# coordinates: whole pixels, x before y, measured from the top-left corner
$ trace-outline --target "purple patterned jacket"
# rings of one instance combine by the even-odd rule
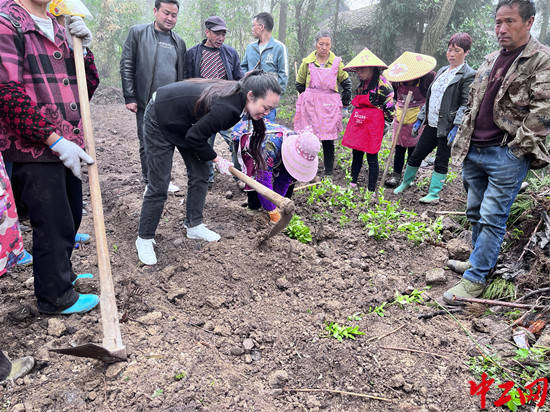
[[[78,91],[73,53],[67,43],[65,29],[50,15],[54,22],[54,43],[37,29],[30,15],[21,7],[12,0],[0,0],[0,150],[3,154],[5,161],[18,162],[58,162],[58,158],[45,143],[53,131],[84,148],[84,142],[79,107]],[[88,90],[90,98],[100,82],[95,64],[93,54],[89,51],[85,57]],[[11,22],[19,23],[23,39]],[[2,15],[10,16],[9,20]]]

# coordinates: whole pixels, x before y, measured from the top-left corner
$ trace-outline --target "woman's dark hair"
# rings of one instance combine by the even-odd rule
[[[467,33],[463,32],[459,32],[452,35],[448,43],[448,46],[457,46],[461,48],[466,52],[470,50],[472,44],[472,40],[471,36]]]
[[[373,89],[374,89],[378,90],[379,84],[380,74],[381,76],[382,70],[378,67],[373,67],[373,72],[368,84],[364,84],[366,83],[364,81],[360,81],[359,85],[356,91],[356,94],[363,94]]]
[[[242,93],[245,97],[250,91],[255,99],[265,97],[269,90],[279,95],[283,92],[274,74],[265,72],[261,70],[254,70],[238,81],[232,81],[217,79],[192,79],[186,80],[195,83],[210,84],[202,92],[197,101],[194,108],[195,115],[209,111],[215,100],[238,93]],[[265,137],[265,124],[263,119],[257,120],[252,119],[253,129],[253,133],[250,138],[249,152],[255,163],[258,169],[262,170],[266,167],[261,150],[263,141]]]

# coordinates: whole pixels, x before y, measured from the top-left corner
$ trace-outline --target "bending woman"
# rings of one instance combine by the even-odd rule
[[[159,88],[146,107],[144,115],[144,138],[148,164],[148,185],[143,201],[139,225],[139,233],[136,243],[139,258],[142,263],[149,265],[156,264],[157,260],[153,247],[155,233],[166,201],[172,163],[174,148],[178,149],[185,163],[188,176],[188,183],[185,225],[188,238],[204,240],[212,242],[220,239],[219,235],[206,227],[203,222],[203,210],[208,187],[209,161],[213,160],[221,173],[230,174],[228,170],[231,163],[217,155],[208,142],[209,137],[220,131],[226,130],[237,124],[243,113],[253,120],[254,133],[251,137],[250,153],[261,164],[261,145],[265,135],[265,125],[262,118],[278,105],[281,89],[274,75],[258,71],[253,71],[239,81],[196,79],[175,83]]]
[[[464,115],[466,108],[470,86],[474,79],[476,72],[464,61],[471,47],[472,39],[467,33],[456,33],[450,38],[446,54],[449,65],[442,68],[437,72],[435,79],[428,89],[426,100],[413,126],[413,134],[417,133],[421,126],[425,123],[425,127],[422,133],[413,153],[409,158],[402,183],[394,191],[395,195],[401,193],[411,185],[422,162],[434,148],[437,148],[433,172],[428,194],[420,199],[420,203],[439,203],[439,193],[443,186],[447,174],[450,155],[450,145],[455,136]]]

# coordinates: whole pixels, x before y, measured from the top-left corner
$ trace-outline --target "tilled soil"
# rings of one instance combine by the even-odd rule
[[[418,314],[433,312],[439,308],[425,305],[386,306],[382,317],[368,309],[394,300],[395,293],[424,288],[426,270],[444,267],[448,256],[444,244],[411,245],[402,234],[383,242],[370,239],[358,221],[341,227],[335,214],[330,224],[313,222],[306,191],[296,193],[297,212],[313,229],[313,242],[307,246],[280,234],[259,247],[259,241],[269,226],[266,215],[249,216],[241,204],[247,199],[230,177],[217,175],[215,185],[206,198],[205,222],[223,238],[214,244],[186,239],[184,225],[186,170],[179,155],[174,156],[173,180],[183,191],[169,197],[156,236],[158,264],[152,267],[139,266],[134,244],[143,194],[134,117],[122,104],[112,105],[92,105],[107,233],[123,338],[129,352],[128,362],[109,365],[100,362],[49,353],[47,347],[102,341],[100,311],[66,317],[48,317],[36,313],[32,284],[25,283],[32,275],[32,268],[20,268],[0,279],[1,325],[0,347],[14,357],[33,354],[38,362],[30,376],[0,387],[0,409],[23,411],[143,410],[276,411],[304,410],[357,411],[462,411],[478,409],[479,399],[470,396],[468,381],[474,378],[465,363],[469,357],[478,354],[460,327],[448,315],[420,321]],[[99,287],[94,240],[74,251],[73,265],[79,273],[93,272],[97,279],[79,284],[81,292],[97,291]],[[464,210],[464,194],[459,177],[442,191],[442,202],[430,210]],[[358,326],[366,335],[342,342],[325,336],[325,321]],[[416,186],[404,194],[401,206],[421,212],[425,210],[416,200],[424,194]],[[446,269],[444,283],[433,287],[428,293],[435,300],[459,278]],[[85,217],[81,231],[93,233],[91,213]],[[458,315],[465,327],[472,330],[471,319],[464,315]],[[333,181],[344,184],[344,173],[339,169]],[[228,157],[228,149],[220,138],[217,148]],[[348,316],[362,312],[361,320],[347,321]],[[379,400],[358,396],[364,394],[388,399]],[[424,169],[420,177],[428,176],[432,169]],[[345,394],[314,389],[352,392]],[[30,233],[24,237],[30,247]]]

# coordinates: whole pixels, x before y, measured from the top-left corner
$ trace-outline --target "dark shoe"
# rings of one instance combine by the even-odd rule
[[[462,278],[458,284],[446,291],[443,295],[443,301],[449,305],[460,306],[466,304],[463,302],[457,301],[453,299],[454,296],[464,298],[476,298],[482,295],[485,288],[484,284],[472,282],[464,278]]]
[[[394,172],[388,177],[384,183],[386,187],[393,188],[397,187],[398,185],[401,180],[401,175],[400,173],[396,173]]]

